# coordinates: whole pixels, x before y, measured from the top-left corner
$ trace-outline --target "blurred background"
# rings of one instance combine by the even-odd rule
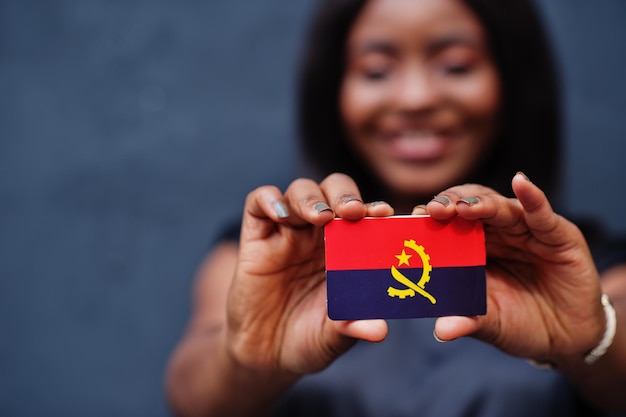
[[[0,416],[169,416],[162,389],[166,360],[183,330],[188,315],[192,278],[214,235],[228,221],[239,217],[246,192],[267,182],[285,186],[298,169],[293,119],[294,72],[312,0],[199,1],[131,0],[0,0]],[[565,89],[567,152],[563,189],[565,200],[574,214],[597,216],[608,224],[612,233],[626,233],[626,219],[622,214],[626,176],[623,159],[626,154],[626,47],[626,3],[622,0],[538,0],[554,38]]]

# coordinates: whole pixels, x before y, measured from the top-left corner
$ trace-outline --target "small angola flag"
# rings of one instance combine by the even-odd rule
[[[486,285],[485,272],[486,254],[482,222],[466,220],[458,216],[447,221],[434,220],[429,216],[393,216],[381,218],[367,217],[356,222],[336,218],[325,226],[325,242],[328,316],[334,320],[417,318],[456,315],[471,316],[486,314]]]

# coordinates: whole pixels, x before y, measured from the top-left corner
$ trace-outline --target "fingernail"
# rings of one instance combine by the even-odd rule
[[[323,212],[324,211],[332,211],[330,207],[326,204],[322,202],[317,202],[313,207],[314,210],[319,214]]]
[[[516,174],[516,175],[520,175],[526,180],[530,182],[531,182],[527,175],[523,172],[522,171],[518,171]]]
[[[347,196],[342,199],[342,203],[345,204],[355,201],[357,201],[363,204],[363,201],[360,199],[354,196]]]
[[[388,205],[388,203],[384,201],[375,201],[370,203],[370,206],[373,207],[381,205]]]
[[[451,200],[446,196],[443,195],[439,196],[435,196],[432,201],[435,201],[441,204],[445,207],[447,207],[451,204]]]
[[[281,201],[276,201],[273,205],[276,215],[281,219],[288,218],[289,214],[288,210],[285,204]]]
[[[464,203],[471,207],[475,205],[480,202],[480,201],[479,197],[474,196],[472,197],[468,197],[459,199],[457,203]]]
[[[427,212],[427,207],[425,204],[421,204],[416,206],[415,206],[412,211],[412,214],[417,214],[415,213],[419,211],[423,211]]]
[[[433,332],[433,336],[436,341],[440,343],[445,343],[449,341],[441,339],[437,336],[437,335],[434,329]]]

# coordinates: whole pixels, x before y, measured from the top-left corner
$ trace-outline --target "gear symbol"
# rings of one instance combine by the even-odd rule
[[[431,257],[425,251],[424,247],[421,245],[417,245],[415,240],[412,239],[404,242],[405,247],[407,247],[415,251],[419,255],[423,265],[421,277],[417,284],[418,286],[423,288],[430,279],[430,272],[432,271],[432,267],[429,262]]]
[[[420,294],[427,295],[429,299],[433,297],[421,290],[423,290],[426,284],[430,279],[430,274],[432,270],[432,266],[430,264],[430,256],[426,253],[424,248],[422,245],[418,245],[414,239],[404,241],[404,247],[411,249],[419,256],[422,262],[422,273],[419,281],[416,283],[409,281],[404,284],[414,284],[413,288],[419,290]],[[407,297],[415,297],[416,291],[412,288],[400,289],[389,286],[387,290],[388,296],[403,299]],[[401,279],[407,279],[403,275]],[[394,267],[394,272],[398,272]]]
[[[407,297],[411,297],[415,296],[415,291],[411,289],[407,288],[408,289],[398,289],[390,286],[387,290],[389,296],[392,297],[396,297],[401,299],[405,299]]]

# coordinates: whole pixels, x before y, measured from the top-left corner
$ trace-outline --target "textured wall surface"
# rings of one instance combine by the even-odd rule
[[[167,416],[162,393],[163,364],[183,329],[188,312],[191,279],[215,232],[226,219],[238,218],[246,191],[264,183],[284,182],[294,166],[291,116],[293,70],[309,3],[284,0],[240,1],[61,1],[0,1],[0,370],[0,416]]]
[[[580,0],[541,0],[547,19],[553,32],[562,70],[565,95],[566,141],[564,194],[567,205],[574,213],[581,215],[591,215],[602,219],[614,234],[626,232],[626,218],[622,211],[626,198],[622,190],[626,189],[626,174],[623,168],[626,151],[626,83],[623,78],[626,73],[626,49],[622,46],[626,38],[626,2],[619,0],[603,0],[595,2]]]
[[[183,329],[188,312],[191,278],[212,237],[226,220],[239,215],[246,192],[263,183],[283,183],[295,171],[292,112],[293,98],[293,71],[311,0],[193,1],[0,0],[0,330],[0,416],[168,416],[162,392],[162,376],[166,359]],[[621,77],[626,71],[626,4],[622,1],[542,0],[565,70],[568,140],[566,198],[575,211],[602,215],[617,231],[626,229],[621,210],[626,175],[622,160],[626,146],[626,86]]]

